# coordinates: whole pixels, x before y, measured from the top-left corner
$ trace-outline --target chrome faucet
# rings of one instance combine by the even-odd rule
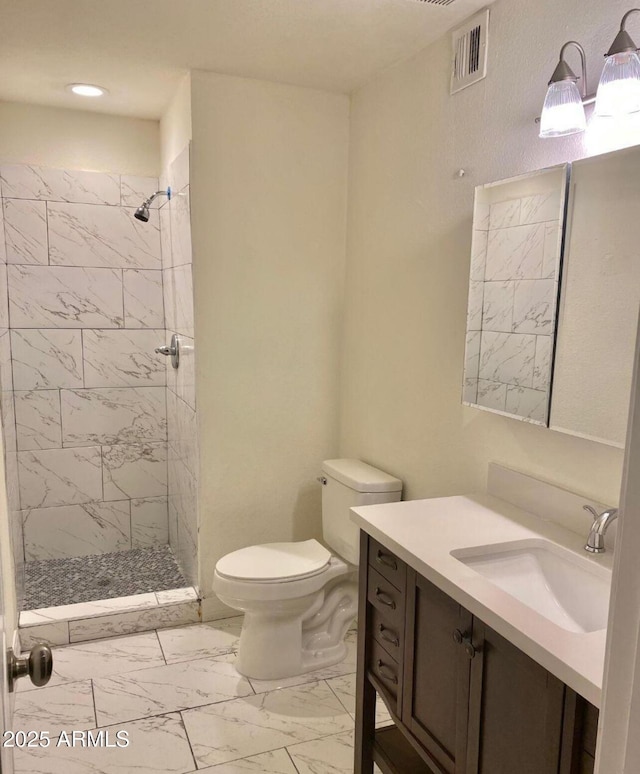
[[[618,518],[619,512],[617,508],[609,508],[599,514],[591,505],[583,505],[584,509],[593,515],[594,519],[585,547],[585,550],[591,553],[597,554],[606,552],[604,538],[608,528],[613,521]]]

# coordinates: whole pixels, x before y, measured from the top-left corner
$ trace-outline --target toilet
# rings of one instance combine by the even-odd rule
[[[246,547],[226,555],[217,562],[212,588],[223,603],[245,613],[236,666],[241,674],[254,679],[276,680],[291,677],[339,663],[347,654],[345,636],[357,613],[358,593],[359,530],[350,520],[350,507],[396,502],[401,499],[402,481],[356,459],[326,460],[321,467],[323,540],[333,552],[314,539],[298,542],[273,543]]]

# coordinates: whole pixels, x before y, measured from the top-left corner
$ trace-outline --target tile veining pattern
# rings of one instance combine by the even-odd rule
[[[172,200],[161,199],[159,212],[162,255],[165,319],[166,323],[165,337],[167,344],[175,332],[180,337],[180,367],[176,370],[172,368],[168,357],[166,363],[168,446],[168,480],[169,542],[191,584],[197,584],[198,507],[197,502],[198,458],[195,383],[195,355],[191,233],[190,222],[189,145],[176,158],[162,175],[160,183],[163,190],[170,184],[172,191]]]
[[[189,312],[176,313],[176,297],[185,298],[190,290],[173,281],[174,296],[163,291],[163,259],[158,211],[146,225],[132,217],[136,206],[158,187],[158,179],[122,175],[7,165],[0,168],[2,202],[0,230],[0,375],[8,477],[16,528],[17,559],[30,561],[89,555],[167,544],[169,540],[167,441],[167,380],[165,359],[154,353],[177,317],[184,321]],[[187,204],[166,210],[166,224],[180,246],[191,244]],[[174,306],[165,323],[165,300]]]
[[[23,610],[32,610],[84,602],[100,599],[110,599],[185,587],[188,585],[167,545],[128,551],[80,557],[29,561],[25,568],[25,595]]]
[[[507,413],[534,423],[546,425],[550,393],[551,363],[554,339],[564,212],[564,185],[558,186],[558,176],[563,179],[564,174],[556,171],[545,180],[549,189],[514,198],[514,186],[522,184],[517,180],[476,190],[465,360],[464,402]],[[485,199],[487,188],[492,198],[489,204]]]
[[[355,713],[355,631],[347,636],[348,659],[334,667],[287,680],[266,683],[245,679],[236,672],[234,665],[242,618],[236,618],[72,645],[54,650],[54,675],[49,686],[36,690],[22,680],[16,702],[15,729],[48,730],[54,739],[64,731],[88,729],[127,730],[131,744],[125,749],[54,746],[16,753],[16,774],[117,774],[143,770],[148,774],[187,774],[204,771],[224,774],[257,771],[279,774],[351,774],[353,770],[353,729]],[[376,718],[378,725],[388,725],[389,715],[380,701]]]

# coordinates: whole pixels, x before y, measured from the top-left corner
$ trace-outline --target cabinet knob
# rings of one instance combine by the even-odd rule
[[[474,658],[476,654],[476,650],[471,641],[467,640],[465,644],[465,651],[470,660]]]
[[[457,629],[453,632],[453,641],[457,644],[459,645],[463,643],[463,635],[461,631]]]

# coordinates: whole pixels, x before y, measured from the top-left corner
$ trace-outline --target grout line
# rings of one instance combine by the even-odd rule
[[[178,713],[182,727],[183,727],[186,740],[189,746],[190,751],[197,771],[198,767],[199,769],[199,765],[193,750],[192,744],[185,724],[183,715],[183,711],[179,711]]]
[[[155,629],[154,632],[159,645],[161,654],[164,661],[167,666],[169,664],[168,663],[166,655],[162,646],[162,643],[160,638],[159,635],[158,629]]]
[[[286,753],[290,760],[293,767],[298,774],[300,774],[300,771],[296,765],[294,761],[288,748],[289,747],[285,747],[281,749],[284,749]]]
[[[97,710],[95,698],[94,683],[93,679],[90,679],[93,706],[94,714],[94,720],[96,727],[98,726],[97,715]]]

